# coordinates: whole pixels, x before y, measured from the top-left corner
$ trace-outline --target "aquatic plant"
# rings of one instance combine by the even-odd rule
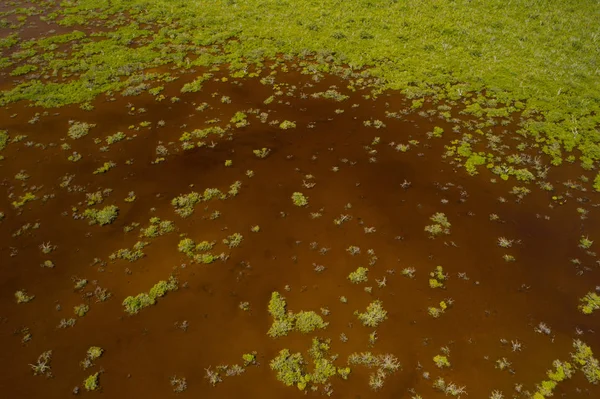
[[[385,320],[387,319],[387,311],[383,309],[382,302],[383,301],[377,300],[367,306],[366,312],[362,313],[355,311],[354,314],[359,320],[362,324],[366,326],[375,328]]]
[[[121,304],[125,307],[125,311],[130,314],[135,314],[144,308],[155,304],[157,299],[165,295],[170,291],[174,291],[178,289],[178,282],[176,278],[171,275],[168,281],[160,281],[152,287],[148,293],[141,293],[134,297],[129,295]]]
[[[579,247],[583,249],[589,249],[593,243],[593,241],[588,238],[590,237],[585,236],[581,236],[579,243]]]
[[[443,314],[447,308],[448,306],[446,302],[441,300],[440,304],[440,308],[432,307],[428,307],[428,314],[433,317],[437,318]]]
[[[0,151],[4,150],[6,147],[9,141],[10,137],[7,130],[1,130],[0,128]]]
[[[170,384],[173,388],[173,392],[177,393],[181,393],[184,392],[187,388],[187,382],[186,378],[183,377],[179,377],[175,375],[170,378]]]
[[[49,350],[42,353],[38,358],[35,364],[28,365],[32,368],[34,375],[42,374],[47,376],[45,377],[51,377],[52,375],[50,363],[52,358],[52,350]]]
[[[17,301],[17,303],[25,303],[29,302],[35,298],[34,294],[33,296],[28,295],[26,291],[24,290],[17,290],[14,295]]]
[[[84,388],[88,391],[93,391],[99,388],[99,374],[97,371],[96,373],[91,375],[84,380]]]
[[[310,377],[306,372],[306,364],[301,354],[297,353],[292,354],[288,349],[282,349],[279,353],[270,363],[270,368],[277,373],[276,378],[283,383],[288,386],[296,385],[301,390],[305,389],[308,382],[310,382]]]
[[[286,130],[291,128],[295,128],[296,126],[295,122],[290,121],[286,120],[284,120],[279,126],[281,129]]]
[[[433,358],[433,360],[437,367],[441,368],[445,367],[449,367],[451,366],[449,361],[448,360],[447,356],[437,355]]]
[[[107,136],[105,140],[107,144],[111,145],[117,142],[124,140],[127,136],[122,132],[118,132],[114,134]]]
[[[117,166],[116,165],[114,162],[110,161],[109,162],[105,162],[102,166],[96,169],[93,173],[94,174],[102,174],[107,172],[111,169]]]
[[[93,346],[88,349],[86,357],[81,363],[80,361],[80,363],[84,370],[90,367],[93,366],[93,361],[99,358],[100,358],[104,351],[102,348]]]
[[[430,273],[429,286],[432,288],[444,288],[444,281],[447,280],[448,276],[443,271],[443,267],[438,265],[434,271]]]
[[[274,338],[284,336],[293,330],[299,331],[306,334],[312,332],[317,329],[323,329],[327,327],[329,323],[325,322],[320,315],[313,311],[301,311],[295,314],[286,309],[287,305],[284,297],[277,292],[272,292],[268,307],[268,311],[274,319],[272,324],[267,333],[270,337]]]
[[[368,281],[367,272],[368,274],[369,268],[359,267],[357,269],[349,274],[347,278],[353,283],[357,284],[359,283]]]
[[[91,225],[98,224],[102,226],[112,223],[117,217],[119,213],[119,209],[116,205],[107,206],[100,210],[94,209],[86,209],[83,214],[84,217],[90,220],[89,223]]]
[[[395,356],[391,354],[387,354],[375,356],[370,352],[364,352],[360,353],[354,352],[348,358],[348,364],[353,365],[363,365],[369,368],[376,368],[375,372],[370,374],[369,379],[369,385],[371,389],[378,390],[382,388],[385,382],[385,378],[389,375],[395,372],[401,368],[401,364]]]
[[[304,196],[302,193],[298,192],[294,192],[292,195],[292,200],[294,204],[295,205],[301,207],[307,206],[308,204],[308,197]]]
[[[313,364],[312,372],[308,372],[308,364],[300,352],[292,354],[288,349],[282,349],[279,353],[270,363],[270,368],[276,372],[276,378],[287,386],[295,385],[300,390],[305,390],[309,385],[313,390],[318,385],[326,384],[331,377],[338,375],[345,379],[350,375],[350,368],[336,368],[332,360],[327,359],[327,355],[330,348],[330,340],[324,340],[317,338],[313,338],[311,347],[308,351]]]
[[[113,261],[117,259],[122,259],[127,260],[131,262],[137,261],[145,256],[145,253],[141,250],[145,247],[150,244],[148,242],[138,241],[134,245],[131,249],[126,248],[120,249],[114,252],[109,256],[109,260]]]
[[[312,332],[317,329],[323,329],[327,327],[329,323],[323,321],[322,317],[313,311],[300,311],[294,315],[295,329],[303,333],[308,333]]]
[[[580,311],[585,314],[591,314],[596,310],[600,310],[600,296],[594,292],[588,292],[584,297],[580,299],[581,304],[579,306]]]
[[[465,386],[460,387],[455,384],[451,382],[447,383],[446,382],[443,377],[438,377],[433,384],[433,387],[438,390],[445,393],[446,395],[450,395],[455,396],[460,398],[461,395],[465,395],[467,394]]]
[[[514,241],[515,240],[510,240],[504,237],[499,237],[498,240],[498,245],[503,248],[510,248],[512,245]]]
[[[157,217],[152,217],[149,222],[149,227],[140,229],[140,237],[155,238],[174,231],[176,227],[172,221],[164,220],[164,221]]]
[[[271,150],[263,147],[262,149],[257,149],[253,150],[254,155],[258,157],[259,158],[263,159],[267,157],[270,154]]]
[[[558,383],[567,379],[571,378],[574,372],[573,366],[569,363],[558,360],[553,361],[554,370],[548,370],[547,373],[549,380],[545,380],[538,384],[536,392],[533,394],[532,399],[542,399],[553,396],[553,390],[557,387]]]
[[[89,311],[89,306],[85,304],[81,304],[74,307],[74,312],[77,316],[82,317]]]
[[[72,139],[78,139],[83,137],[88,134],[90,129],[96,126],[95,124],[91,124],[84,122],[73,121],[69,121],[70,126],[68,132],[68,136]]]
[[[235,114],[231,119],[230,122],[232,123],[238,128],[244,127],[249,125],[249,123],[246,118],[247,118],[247,115],[243,112],[238,111]]]
[[[243,239],[242,235],[238,233],[234,233],[234,234],[229,236],[225,239],[222,240],[224,244],[229,246],[229,248],[233,248],[238,247],[241,243]]]
[[[23,207],[26,203],[37,199],[37,196],[30,192],[26,192],[23,196],[22,195],[18,201],[13,201],[12,203],[13,207],[18,208],[16,209]]]
[[[446,216],[444,213],[438,212],[431,216],[430,219],[435,223],[425,227],[425,231],[429,233],[431,238],[435,237],[442,234],[450,234],[450,229],[451,225],[448,221]]]
[[[256,352],[252,352],[252,353],[243,354],[242,357],[242,358],[244,362],[244,367],[246,367],[250,365],[255,365],[257,364],[257,360],[256,357],[257,353]]]
[[[591,348],[586,344],[580,340],[577,339],[573,341],[573,347],[575,348],[575,352],[571,353],[572,358],[575,366],[582,370],[588,381],[593,384],[598,384],[600,381],[600,364],[597,358],[594,357]]]

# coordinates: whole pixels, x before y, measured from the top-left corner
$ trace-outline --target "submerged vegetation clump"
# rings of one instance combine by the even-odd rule
[[[344,379],[346,379],[350,373],[350,368],[337,368],[327,356],[330,349],[330,340],[324,340],[317,338],[313,338],[309,354],[313,364],[313,368],[312,372],[307,371],[309,364],[304,358],[300,352],[292,353],[287,349],[282,349],[276,357],[270,361],[270,368],[276,372],[276,379],[288,386],[296,386],[299,390],[303,391],[308,387],[315,390],[321,385],[327,384],[332,377],[338,375]],[[338,356],[330,358],[334,359]]]
[[[305,195],[299,192],[294,192],[292,195],[292,200],[294,204],[295,205],[299,207],[303,207],[308,205],[308,197],[304,196]]]
[[[155,304],[157,299],[164,296],[168,291],[174,291],[178,289],[178,282],[176,278],[171,276],[168,281],[160,281],[152,287],[148,293],[141,293],[134,297],[132,296],[126,297],[122,304],[125,308],[125,311],[130,314],[136,314],[144,308]]]
[[[178,196],[171,201],[172,206],[175,208],[175,212],[184,218],[191,216],[194,210],[194,206],[200,203],[209,201],[214,198],[224,200],[229,197],[217,188],[206,188],[202,194],[196,192],[192,192],[188,194]],[[233,197],[237,195],[241,186],[241,182],[237,181],[230,186],[228,194]]]
[[[84,122],[70,121],[70,126],[68,132],[68,136],[72,139],[78,139],[88,135],[90,129],[96,126],[95,124],[91,124]]]
[[[325,322],[320,315],[313,311],[301,311],[295,314],[287,309],[287,303],[282,295],[275,291],[271,294],[271,298],[268,305],[268,311],[273,318],[273,322],[267,333],[270,337],[275,338],[284,336],[294,330],[298,331],[304,334],[310,333],[318,329],[323,329],[327,327],[329,323]]]
[[[10,137],[7,130],[0,130],[0,151],[4,150],[6,147],[9,141]]]
[[[425,227],[425,231],[429,233],[431,238],[444,234],[450,234],[450,229],[451,225],[448,221],[446,216],[444,213],[438,212],[431,216],[429,219],[435,223]]]
[[[111,205],[105,207],[100,210],[94,209],[86,209],[83,214],[86,219],[89,219],[89,224],[92,225],[97,224],[101,226],[107,225],[113,223],[116,219],[119,213],[119,209],[116,205]]]
[[[94,391],[98,389],[99,385],[99,372],[95,372],[97,373],[91,375],[84,380],[84,388],[88,391]]]
[[[360,267],[354,271],[349,274],[348,279],[353,283],[357,284],[363,282],[367,282],[368,280],[367,274],[369,270],[368,268]]]
[[[114,252],[109,256],[109,260],[114,261],[118,259],[123,259],[128,261],[133,262],[142,258],[146,255],[142,250],[145,246],[149,245],[149,242],[139,241],[133,245],[132,249],[124,248],[118,250]]]
[[[589,292],[582,298],[580,300],[582,303],[578,306],[582,313],[586,314],[590,314],[595,311],[600,309],[600,296],[594,292]]]
[[[377,300],[367,306],[366,312],[362,313],[355,311],[354,315],[359,319],[364,326],[376,328],[380,324],[387,319],[387,311],[383,309],[382,302],[383,301]]]
[[[212,250],[216,243],[214,242],[203,241],[197,244],[193,240],[189,238],[183,238],[178,245],[178,250],[186,255],[196,263],[204,264],[208,264],[212,263],[218,259],[223,258],[226,254],[214,255],[207,252]]]
[[[400,362],[394,355],[390,354],[379,355],[377,356],[369,352],[363,352],[359,353],[355,352],[348,357],[348,365],[363,365],[369,368],[374,368],[377,370],[369,375],[369,385],[372,390],[377,391],[383,388],[386,377],[394,373],[402,367]]]
[[[147,238],[155,238],[174,231],[175,227],[173,222],[164,219],[164,221],[157,217],[152,217],[149,222],[149,226],[146,228],[140,228],[140,236]]]
[[[447,279],[448,275],[444,273],[443,268],[443,267],[438,265],[434,271],[430,273],[429,286],[432,288],[445,288],[444,283]]]
[[[573,366],[569,363],[558,360],[553,361],[554,370],[548,370],[547,373],[549,380],[543,380],[537,387],[537,389],[532,398],[533,399],[542,399],[553,396],[553,390],[557,387],[558,383],[571,378],[574,372]]]
[[[29,296],[25,290],[18,290],[20,291],[16,291],[14,295],[17,301],[17,303],[27,303],[34,299],[36,297],[33,295]]]
[[[93,366],[93,362],[99,358],[101,357],[105,350],[100,347],[93,346],[88,349],[86,357],[83,361],[79,362],[81,366],[84,370]]]
[[[594,357],[591,348],[586,344],[580,340],[577,339],[573,341],[573,346],[576,351],[570,354],[576,367],[578,367],[583,373],[588,381],[593,384],[598,384],[600,381],[600,364],[597,358]]]

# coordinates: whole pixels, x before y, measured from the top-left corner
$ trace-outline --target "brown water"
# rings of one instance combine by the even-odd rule
[[[39,109],[16,105],[0,110],[0,128],[29,137],[3,150],[1,210],[7,215],[0,225],[0,318],[1,365],[0,388],[11,398],[64,398],[89,375],[100,370],[101,395],[113,398],[163,398],[174,394],[168,380],[173,374],[187,379],[188,388],[181,396],[210,398],[299,397],[305,393],[279,383],[267,364],[283,347],[306,354],[313,336],[329,337],[341,367],[351,352],[394,353],[404,368],[387,378],[384,389],[374,394],[368,387],[368,369],[357,365],[347,381],[333,377],[333,396],[343,398],[410,398],[410,388],[427,399],[445,396],[431,387],[437,376],[466,387],[470,398],[488,398],[492,390],[503,390],[505,397],[523,397],[513,390],[516,383],[533,393],[554,359],[568,360],[573,338],[580,338],[600,354],[598,314],[586,316],[577,311],[578,299],[598,285],[596,257],[577,247],[581,235],[600,240],[596,194],[576,192],[561,207],[549,197],[567,192],[561,183],[582,173],[575,167],[549,173],[558,193],[546,193],[536,187],[519,203],[509,192],[515,181],[490,183],[491,174],[484,170],[475,178],[442,157],[445,143],[461,136],[451,132],[453,124],[436,117],[425,118],[412,111],[399,120],[386,118],[384,112],[405,109],[410,103],[388,92],[371,102],[357,93],[344,102],[283,95],[267,107],[262,102],[273,90],[255,80],[241,80],[242,84],[207,82],[202,92],[179,95],[182,80],[164,92],[181,97],[181,103],[157,102],[147,94],[110,101],[97,99],[93,113],[67,106],[31,125],[27,122]],[[204,121],[219,117],[223,126],[237,110],[270,109],[270,119],[296,121],[297,129],[282,130],[248,115],[249,127],[234,129],[233,140],[209,138],[218,144],[213,148],[178,151],[180,133],[205,126]],[[291,311],[329,309],[329,328],[307,336],[296,332],[276,340],[266,336],[271,320],[266,308],[272,291],[282,292]],[[135,262],[107,261],[110,253],[138,242],[138,229],[126,234],[122,228],[136,221],[145,227],[152,216],[174,221],[179,231],[149,241],[145,257]],[[169,201],[179,195],[213,186],[225,191],[236,179],[243,182],[237,198],[198,204],[191,218],[178,217]],[[113,224],[101,227],[71,218],[72,208],[85,209],[85,193],[112,188],[103,205],[118,204],[121,213]],[[120,304],[125,297],[143,292],[175,272],[181,286],[135,316],[129,316]],[[227,252],[230,258],[207,265],[193,264],[176,249],[182,232],[196,241],[217,240],[216,253]],[[261,366],[248,368],[242,376],[226,377],[213,388],[204,377],[207,367],[241,362],[241,354],[257,350]],[[352,313],[381,298],[389,317],[377,330],[378,342],[370,349],[367,335],[374,330],[361,326]],[[554,394],[571,398],[598,397],[600,391],[579,374],[560,384]],[[308,94],[347,84],[335,77],[306,88],[309,78],[294,72],[278,78]],[[43,187],[36,195],[54,194],[55,198],[30,202],[17,212],[10,204],[28,190],[13,176],[24,169],[31,177],[23,185]],[[451,224],[451,235],[430,239],[424,229],[434,212],[444,212]],[[83,291],[74,291],[73,276],[93,281],[113,294],[102,304],[84,296],[95,288],[91,282]],[[51,348],[53,378],[34,376],[29,364]],[[97,124],[88,136],[75,141],[66,137],[69,119]],[[93,140],[119,131],[136,138],[111,145],[109,152],[100,152]],[[368,266],[371,295],[346,278],[357,266]],[[91,310],[70,329],[56,329],[60,319],[75,317],[72,308],[86,302]],[[428,286],[429,273],[439,264],[450,275],[444,290]],[[84,371],[79,365],[90,345],[106,349],[93,368]],[[451,297],[455,304],[436,320],[427,314],[427,308]],[[439,370],[431,360],[446,345],[450,350],[451,369]],[[220,240],[237,231],[245,237],[240,247],[229,250]],[[296,208],[289,197],[298,190],[310,198],[308,208]],[[156,146],[161,142],[171,151],[164,162],[153,166]],[[75,174],[70,187],[84,186],[83,193],[58,187],[65,174]],[[17,304],[13,294],[21,288],[36,298],[27,304]],[[389,145],[414,139],[421,142],[404,153]],[[93,171],[109,159],[118,165],[105,174],[93,175]],[[428,139],[426,133],[436,126],[445,128],[445,139]],[[499,358],[508,358],[514,374],[494,368]],[[388,127],[380,129],[362,126],[365,119],[381,119]],[[12,237],[23,224],[41,222],[40,228]],[[58,248],[47,256],[37,247],[48,240]],[[502,249],[496,244],[499,236],[515,240],[512,248]],[[272,150],[266,160],[255,157],[251,151],[265,147]],[[542,321],[553,330],[548,337],[533,330]],[[521,341],[523,350],[515,352],[500,339]],[[153,126],[133,133],[127,126],[151,121]],[[365,149],[376,136],[381,138],[374,156]],[[332,222],[343,213],[353,218],[339,227]],[[407,266],[416,268],[414,280],[400,275]],[[75,150],[84,156],[77,164],[65,159]],[[214,107],[202,113],[193,109],[204,100]],[[23,326],[29,328],[33,339],[21,344]],[[308,173],[314,176],[315,188],[302,187]],[[148,112],[129,116],[127,103]],[[361,255],[351,256],[345,249],[352,245],[361,247]],[[589,209],[588,219],[579,219],[576,207]],[[39,267],[46,258],[56,263],[53,269]],[[131,190],[138,198],[131,204],[123,200]],[[241,301],[250,302],[250,313],[237,308]],[[46,144],[46,149],[25,146],[26,141]],[[373,250],[378,260],[369,266],[368,248]],[[108,263],[103,267],[90,265],[96,257]],[[63,140],[73,145],[69,152],[59,149]],[[321,274],[313,271],[315,263],[327,267]],[[222,94],[231,97],[231,105],[219,102]],[[311,220],[310,213],[322,209],[322,217]],[[187,320],[187,332],[177,328],[175,324]],[[217,220],[208,219],[215,209],[223,214]],[[504,262],[503,254],[514,255],[516,262]],[[387,285],[380,288],[374,280],[385,277]],[[575,198],[587,196],[589,202],[580,205]],[[490,221],[489,214],[496,213],[502,221]],[[251,179],[244,175],[249,168],[256,174]],[[249,231],[252,225],[260,225],[259,233]],[[365,227],[375,227],[375,233],[365,234]],[[349,338],[345,344],[339,340],[341,332]],[[158,120],[166,121],[166,127],[156,128]],[[517,129],[511,125],[493,130]]]

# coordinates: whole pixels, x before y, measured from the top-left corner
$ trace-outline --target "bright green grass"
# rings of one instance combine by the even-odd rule
[[[354,69],[369,68],[372,75],[380,78],[378,88],[397,89],[412,98],[434,95],[440,99],[458,100],[471,97],[467,103],[469,112],[479,117],[500,116],[515,111],[523,111],[522,133],[543,140],[541,146],[559,165],[563,151],[579,150],[583,166],[589,169],[600,159],[600,23],[600,8],[597,1],[473,0],[372,1],[296,0],[262,1],[252,0],[204,1],[182,0],[83,0],[76,2],[63,1],[60,11],[43,17],[67,26],[98,21],[119,30],[119,35],[96,33],[102,40],[94,42],[80,34],[59,37],[58,43],[72,38],[76,57],[31,56],[49,75],[55,70],[68,75],[55,83],[28,82],[0,95],[0,105],[19,100],[31,100],[40,105],[50,107],[90,100],[102,92],[119,90],[143,82],[139,75],[144,68],[171,63],[183,68],[229,63],[233,71],[283,53],[297,56],[316,55],[319,61],[349,65]],[[41,38],[38,45],[14,43],[14,39],[2,43],[18,52],[28,48],[47,47],[53,41]],[[130,82],[119,82],[119,76],[129,76]],[[199,46],[212,46],[208,50],[201,54]],[[133,21],[150,25],[140,29]],[[192,54],[200,55],[196,60],[185,59]],[[330,66],[322,65],[318,68],[326,73]],[[8,66],[3,68],[12,73],[15,67]],[[130,42],[138,42],[136,48],[130,48]],[[487,96],[471,96],[479,92]]]

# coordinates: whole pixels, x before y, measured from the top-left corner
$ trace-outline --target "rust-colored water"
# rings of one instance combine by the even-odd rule
[[[165,94],[181,96],[181,103],[157,102],[149,95],[96,101],[92,113],[67,106],[31,125],[27,122],[39,109],[16,105],[0,110],[1,129],[29,136],[2,151],[0,210],[7,215],[0,225],[0,343],[0,387],[7,398],[64,398],[89,375],[100,370],[100,395],[112,398],[163,398],[174,394],[168,380],[174,375],[187,378],[188,388],[182,396],[210,398],[293,398],[305,394],[278,382],[267,364],[283,347],[306,353],[313,336],[330,337],[340,366],[351,352],[394,353],[403,365],[377,394],[368,389],[368,369],[355,366],[348,381],[332,379],[335,398],[409,398],[411,389],[426,399],[445,396],[431,387],[437,376],[466,387],[470,398],[487,398],[493,390],[501,390],[506,397],[521,397],[513,390],[516,383],[533,393],[554,359],[568,360],[573,338],[581,338],[600,354],[598,315],[585,316],[577,310],[578,299],[598,284],[597,258],[577,247],[581,235],[600,240],[596,194],[575,192],[562,207],[536,186],[519,204],[509,192],[515,182],[490,183],[488,171],[474,178],[441,157],[446,143],[459,136],[451,132],[453,125],[436,117],[427,118],[412,112],[398,120],[386,118],[384,112],[406,109],[408,103],[390,92],[371,102],[357,93],[344,102],[282,95],[267,107],[262,103],[273,91],[256,80],[243,80],[240,84],[208,82],[201,93],[180,95],[176,86],[168,86]],[[233,140],[213,138],[217,147],[181,151],[179,140],[181,133],[205,126],[205,120],[220,118],[222,127],[238,110],[269,109],[271,119],[296,121],[297,129],[281,130],[248,115],[251,126],[233,130]],[[312,335],[294,334],[275,340],[266,336],[271,320],[266,308],[272,291],[282,292],[291,311],[329,309],[329,327]],[[145,227],[152,216],[174,221],[179,231],[149,241],[145,257],[135,262],[107,261],[110,253],[138,242],[138,229],[126,234],[122,228],[136,221]],[[113,224],[101,227],[71,218],[72,208],[85,209],[85,193],[108,188],[113,190],[103,204],[118,204],[121,213]],[[243,181],[238,197],[197,205],[191,218],[180,219],[169,202],[178,195],[214,186],[226,191],[235,180]],[[182,287],[131,317],[120,306],[125,297],[143,292],[175,272]],[[176,249],[182,232],[196,241],[217,240],[216,253],[227,252],[230,258],[208,265],[193,264]],[[253,351],[259,354],[260,365],[212,387],[204,377],[207,367],[241,362],[241,354]],[[381,298],[389,317],[377,330],[378,342],[370,349],[367,335],[374,330],[361,326],[352,313]],[[555,393],[569,398],[598,397],[600,392],[579,374],[560,384]],[[294,72],[278,78],[308,94],[347,84],[333,77],[307,88],[310,78]],[[424,230],[434,212],[444,212],[451,223],[451,234],[430,240]],[[73,276],[93,281],[113,294],[102,304],[84,296],[95,288],[91,283],[82,291],[74,291]],[[52,350],[52,379],[34,375],[29,365],[45,350]],[[39,198],[16,211],[10,203],[29,190],[23,186],[43,186],[36,196],[55,195],[44,204]],[[69,119],[97,124],[88,136],[76,141],[66,138]],[[74,317],[73,306],[87,302],[91,310],[70,329],[56,329],[60,319]],[[136,138],[114,144],[104,153],[93,140],[121,131]],[[357,266],[368,266],[370,294],[346,278]],[[582,173],[574,168],[550,172],[549,179],[564,196],[563,182]],[[428,286],[429,273],[439,264],[450,275],[444,290]],[[84,370],[78,365],[91,345],[106,349],[92,369]],[[455,304],[437,320],[428,315],[426,309],[450,297]],[[431,360],[446,345],[450,350],[451,369],[439,370]],[[235,231],[245,236],[240,248],[229,249],[220,241]],[[310,197],[308,208],[294,207],[290,197],[297,190]],[[83,186],[83,193],[58,187],[65,174],[75,174],[70,187]],[[17,304],[13,294],[21,288],[36,298],[27,304]],[[171,151],[163,163],[152,165],[160,142]],[[388,144],[419,140],[420,144],[403,153]],[[93,171],[109,159],[118,165],[105,174],[93,175]],[[428,139],[426,133],[438,125],[446,130],[444,139]],[[496,245],[499,236],[521,241],[506,250]],[[380,129],[362,126],[365,119],[381,119],[388,127]],[[515,373],[494,368],[499,358],[508,358]],[[40,228],[12,237],[22,225],[39,222]],[[550,337],[533,331],[540,321],[552,328]],[[515,352],[500,339],[521,341],[523,350]],[[251,151],[265,147],[272,151],[266,159],[256,158]],[[46,241],[58,247],[46,256],[38,247]],[[150,121],[152,127],[133,132],[128,126]],[[343,213],[353,218],[339,227],[332,222]],[[24,184],[13,178],[21,169],[31,176]],[[416,268],[414,280],[400,275],[407,266]],[[75,150],[84,156],[77,164],[65,159]],[[21,328],[28,327],[33,339],[22,344]],[[128,101],[148,112],[129,115]],[[214,107],[202,113],[193,109],[204,100]],[[582,206],[590,211],[587,220],[580,219],[575,208]],[[381,140],[371,155],[365,149],[377,135]],[[314,175],[315,188],[302,187],[307,174]],[[361,255],[351,256],[345,249],[352,245],[361,247]],[[53,269],[39,267],[46,258],[56,263]],[[369,266],[369,248],[378,256],[375,265]],[[131,204],[123,200],[131,190],[138,198]],[[250,302],[250,313],[237,308],[241,301]],[[25,146],[27,141],[46,144],[46,149]],[[103,267],[90,265],[96,257],[108,263]],[[174,325],[185,320],[190,324],[186,332]],[[73,146],[68,152],[59,149],[63,140]],[[221,104],[221,95],[231,96],[232,104]],[[503,254],[514,255],[516,262],[504,262]],[[313,220],[309,213],[321,210],[322,217]],[[209,215],[217,209],[222,216],[211,221]],[[314,264],[326,266],[322,273],[314,272]],[[385,277],[387,284],[382,288],[374,281]],[[348,336],[346,344],[338,340],[341,332]],[[588,202],[579,204],[575,198],[587,196]],[[244,176],[247,169],[255,171],[252,179]],[[249,231],[252,225],[260,225],[259,233]],[[374,227],[376,231],[366,235],[364,227]],[[494,212],[502,221],[489,221]]]

